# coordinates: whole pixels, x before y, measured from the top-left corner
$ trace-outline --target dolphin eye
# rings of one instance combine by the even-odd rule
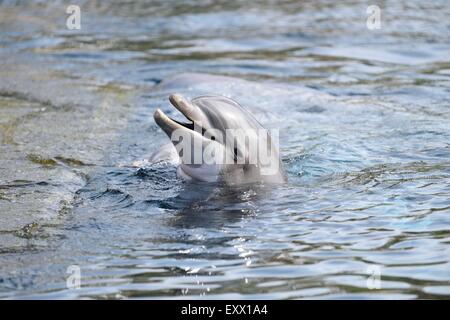
[[[211,140],[215,141],[215,136],[213,136],[212,135]]]

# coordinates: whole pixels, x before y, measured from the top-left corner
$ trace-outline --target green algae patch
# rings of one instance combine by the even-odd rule
[[[50,158],[45,158],[39,155],[35,154],[28,154],[27,157],[28,160],[34,163],[46,166],[53,166],[57,165],[57,163],[54,159]]]
[[[56,156],[55,159],[67,165],[72,166],[86,166],[87,164],[80,160],[72,158],[67,158],[60,156]]]
[[[18,229],[15,233],[17,237],[28,239],[32,238],[34,234],[38,231],[39,225],[38,223],[34,222],[33,222],[26,225],[19,230]]]

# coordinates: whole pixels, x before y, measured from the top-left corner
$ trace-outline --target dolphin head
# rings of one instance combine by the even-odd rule
[[[277,182],[285,181],[277,148],[272,142],[272,138],[266,129],[245,109],[232,99],[218,95],[201,96],[189,101],[179,94],[172,94],[169,98],[172,105],[185,116],[186,121],[182,122],[169,117],[158,108],[154,114],[155,121],[171,140],[174,145],[181,160],[178,172],[183,178],[212,182],[220,179],[232,184],[239,184],[258,181]]]

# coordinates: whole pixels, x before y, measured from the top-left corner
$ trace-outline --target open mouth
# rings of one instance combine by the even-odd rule
[[[174,94],[169,97],[169,99],[172,105],[185,117],[187,121],[183,122],[172,118],[168,116],[162,111],[159,109],[156,110],[154,114],[154,118],[156,122],[169,137],[172,133],[172,132],[178,129],[184,128],[190,130],[194,130],[194,121],[192,118],[193,113],[195,113],[195,107],[185,100],[182,96],[177,94]]]
[[[183,127],[188,129],[190,130],[194,130],[194,123],[192,122],[182,122],[172,118],[168,117],[170,120],[178,124],[179,125],[183,126]]]

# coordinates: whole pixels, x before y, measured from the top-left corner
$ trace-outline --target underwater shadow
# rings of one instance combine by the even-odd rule
[[[172,198],[165,203],[167,207],[177,212],[169,222],[170,226],[178,228],[219,228],[231,224],[236,223],[242,220],[256,216],[258,209],[258,200],[263,198],[271,190],[267,186],[256,184],[240,186],[230,186],[222,184],[212,183],[204,183],[186,182],[183,188],[176,197]]]

